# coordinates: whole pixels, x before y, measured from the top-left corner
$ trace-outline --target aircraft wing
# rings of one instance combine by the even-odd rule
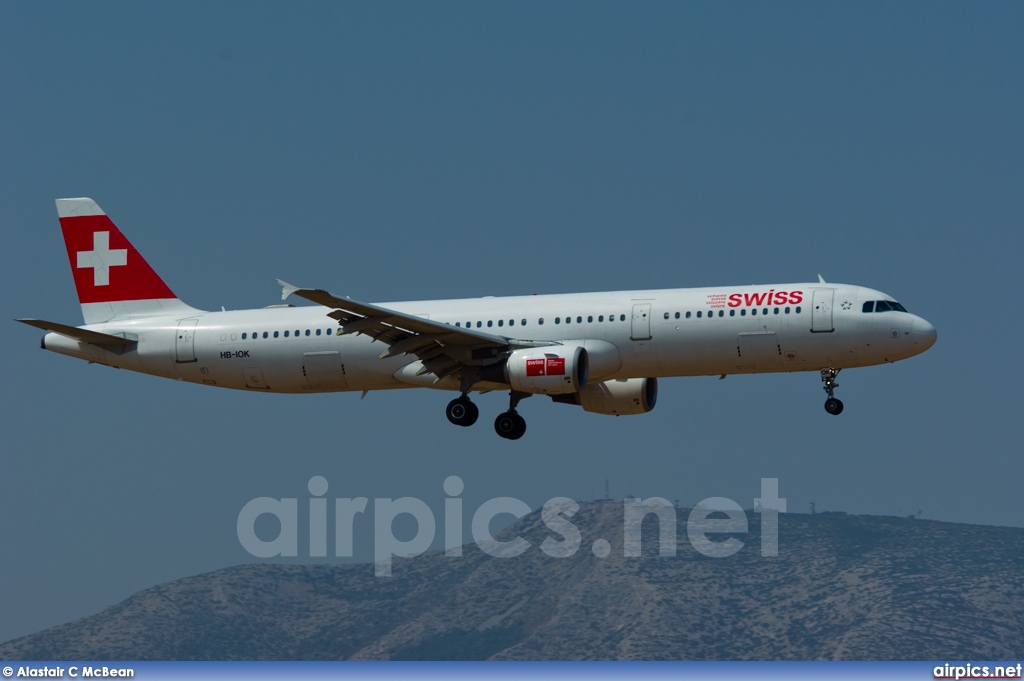
[[[381,359],[403,354],[414,354],[424,363],[417,375],[432,373],[437,377],[435,382],[461,370],[468,365],[479,365],[492,361],[502,352],[510,348],[552,345],[550,341],[519,340],[443,323],[371,304],[335,296],[324,290],[300,288],[277,279],[282,288],[282,300],[295,295],[334,310],[326,315],[340,322],[342,335],[354,333],[367,335],[388,345],[388,349],[380,355]]]

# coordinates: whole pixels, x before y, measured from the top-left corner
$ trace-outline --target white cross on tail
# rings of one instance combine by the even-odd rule
[[[93,233],[93,251],[81,251],[77,253],[77,268],[94,268],[94,286],[109,286],[109,268],[115,266],[123,266],[127,264],[127,249],[109,250],[109,231],[98,231]]]

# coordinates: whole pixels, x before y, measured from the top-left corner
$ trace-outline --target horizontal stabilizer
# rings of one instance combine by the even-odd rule
[[[33,319],[17,319],[16,321],[47,331],[55,333],[83,342],[103,347],[125,347],[134,345],[139,341],[123,337],[103,333],[43,320]]]

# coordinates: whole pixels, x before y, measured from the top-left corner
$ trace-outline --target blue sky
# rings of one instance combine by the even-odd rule
[[[329,496],[418,497],[440,508],[446,476],[461,476],[468,510],[495,496],[516,496],[535,508],[554,495],[586,500],[604,493],[662,496],[688,504],[717,495],[751,506],[763,476],[777,477],[790,508],[923,516],[953,522],[1024,526],[1024,461],[1014,425],[1021,417],[1019,356],[1024,136],[1024,8],[1018,3],[280,3],[8,3],[0,8],[0,197],[6,205],[3,314],[81,323],[52,200],[61,196],[93,196],[181,298],[203,309],[258,307],[279,302],[275,277],[368,301],[816,280],[815,276],[882,289],[937,326],[940,341],[925,355],[894,365],[849,371],[840,376],[843,416],[825,415],[817,374],[663,380],[657,410],[642,417],[606,418],[534,397],[521,405],[531,430],[515,444],[498,439],[488,423],[507,401],[501,394],[480,397],[481,421],[474,429],[455,429],[444,420],[445,392],[280,396],[219,391],[121,372],[38,351],[38,332],[9,321],[0,496],[0,641],[86,615],[155,583],[252,560],[234,536],[237,511],[254,496],[307,498],[306,481],[316,474],[329,479]]]

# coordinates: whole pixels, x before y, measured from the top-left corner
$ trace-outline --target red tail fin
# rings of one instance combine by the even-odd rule
[[[88,198],[58,199],[56,204],[80,303],[90,303],[153,299],[174,299],[175,295],[96,203]]]
[[[86,323],[100,323],[119,316],[137,316],[194,311],[179,300],[154,270],[94,201],[88,198],[56,199],[56,204],[74,280]]]

